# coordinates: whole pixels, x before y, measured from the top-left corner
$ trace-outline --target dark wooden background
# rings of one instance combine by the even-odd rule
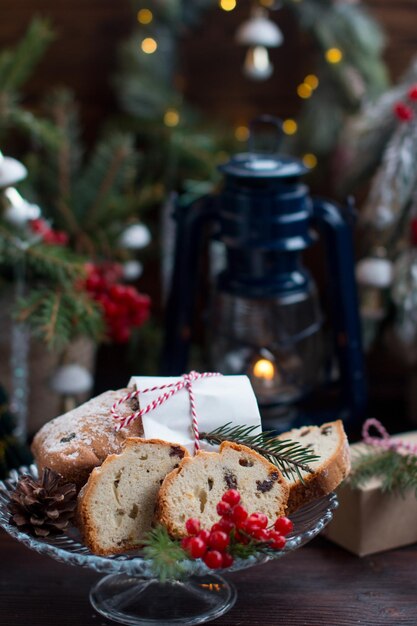
[[[34,105],[52,86],[65,84],[73,89],[81,103],[88,137],[92,139],[102,118],[114,112],[117,105],[109,80],[117,71],[117,53],[119,44],[133,28],[136,21],[129,0],[36,0],[0,0],[0,47],[12,45],[23,33],[34,14],[49,16],[57,32],[57,37],[27,88],[27,101]],[[272,14],[284,32],[284,46],[271,52],[275,70],[274,77],[267,81],[258,83],[245,79],[240,71],[245,51],[234,43],[234,35],[238,26],[248,15],[250,0],[239,0],[237,8],[228,14],[215,6],[205,14],[203,21],[191,32],[185,34],[182,45],[182,73],[185,80],[185,89],[190,100],[208,112],[238,124],[246,121],[255,113],[269,111],[284,115],[295,115],[300,102],[295,94],[296,86],[307,72],[314,71],[314,52],[289,13],[284,10]],[[401,74],[417,50],[417,6],[415,0],[366,0],[364,4],[381,22],[387,33],[388,43],[386,57],[393,79]]]
[[[93,142],[103,119],[117,112],[117,99],[111,85],[111,79],[117,72],[119,43],[129,35],[135,24],[135,16],[129,0],[70,0],[0,0],[0,48],[11,45],[22,35],[34,14],[50,17],[57,34],[56,39],[25,90],[25,100],[30,107],[38,106],[42,96],[55,85],[65,85],[73,89],[81,105],[85,138]],[[245,51],[234,43],[234,35],[238,26],[247,17],[250,6],[249,0],[238,0],[238,8],[230,13],[223,12],[216,6],[206,13],[201,23],[191,32],[185,33],[181,45],[182,66],[180,70],[184,80],[185,90],[189,99],[208,113],[223,118],[233,124],[245,123],[254,114],[267,111],[283,116],[296,116],[300,102],[295,93],[296,86],[306,74],[314,70],[314,50],[288,12],[284,10],[272,14],[284,32],[284,45],[271,53],[275,68],[274,77],[267,81],[258,83],[244,79],[241,70]],[[375,400],[371,407],[372,412],[380,416],[403,414],[408,411],[417,415],[416,375],[405,368],[403,363],[384,351],[371,356],[369,360],[371,395]],[[386,58],[392,78],[397,78],[404,72],[417,50],[417,0],[366,0],[364,4],[381,23],[387,34]],[[143,6],[153,4],[144,0]]]

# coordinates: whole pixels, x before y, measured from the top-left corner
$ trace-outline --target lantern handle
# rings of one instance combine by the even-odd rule
[[[188,356],[191,343],[192,330],[196,300],[196,295],[199,290],[199,282],[201,249],[204,245],[203,238],[204,228],[211,220],[214,224],[216,197],[208,194],[183,207],[178,201],[173,216],[176,223],[176,238],[174,256],[174,263],[169,294],[167,300],[165,316],[166,320],[159,373],[164,376],[179,376],[187,369]]]
[[[329,275],[330,299],[333,309],[333,329],[341,376],[344,385],[343,392],[346,405],[350,408],[352,420],[362,418],[366,410],[367,402],[367,389],[361,335],[361,328],[356,280],[354,270],[355,264],[353,238],[353,228],[354,208],[350,200],[345,208],[321,198],[313,198],[313,213],[315,220],[315,224],[323,234],[327,255],[327,264],[331,271]]]
[[[249,154],[257,155],[262,154],[277,154],[279,150],[283,137],[283,123],[281,119],[275,116],[267,114],[263,114],[253,119],[249,122],[249,129],[248,148]],[[257,134],[256,129],[262,125],[268,125],[273,127],[275,131],[275,142],[272,149],[269,152],[264,150],[256,150],[256,138]]]

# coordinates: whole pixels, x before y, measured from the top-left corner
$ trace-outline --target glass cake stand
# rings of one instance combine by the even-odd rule
[[[20,477],[25,474],[38,478],[37,468],[32,465],[11,471],[8,479],[0,482],[0,525],[13,537],[35,551],[70,565],[85,567],[106,574],[90,591],[90,602],[97,612],[113,621],[134,626],[192,625],[205,623],[222,615],[232,608],[237,598],[236,588],[216,572],[207,568],[200,560],[186,562],[186,571],[183,580],[162,583],[155,579],[150,561],[143,558],[139,551],[108,557],[102,557],[92,554],[82,542],[78,532],[73,526],[65,535],[49,538],[33,538],[10,524],[10,515],[7,505]],[[332,512],[338,505],[337,496],[333,493],[302,508],[291,516],[295,531],[288,535],[285,548],[273,558],[281,558],[290,552],[302,546],[318,534],[332,520]],[[230,569],[220,570],[222,574],[246,568],[269,561],[270,557],[260,556],[247,559],[236,559]]]

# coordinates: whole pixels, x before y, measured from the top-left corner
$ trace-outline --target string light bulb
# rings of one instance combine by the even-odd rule
[[[248,140],[249,136],[249,128],[246,126],[242,125],[235,127],[235,133],[234,131],[235,138],[239,141],[243,142]]]
[[[313,74],[310,74],[306,76],[304,80],[304,84],[306,84],[313,90],[317,89],[319,85],[319,80],[317,76]]]
[[[224,10],[225,11],[229,12],[235,9],[236,7],[236,0],[220,0],[219,3],[220,8]]]
[[[328,63],[332,64],[336,64],[340,62],[343,58],[343,53],[339,48],[335,47],[328,49],[325,53],[325,57]]]
[[[317,160],[318,162],[316,155],[312,154],[313,153],[308,153],[303,156],[302,160],[305,166],[309,168],[309,169],[313,169],[317,164]]]
[[[266,80],[273,74],[273,65],[271,64],[267,48],[263,46],[255,46],[248,49],[245,59],[243,71],[246,76],[254,80]]]
[[[296,121],[290,118],[284,120],[282,125],[282,129],[285,134],[288,135],[293,135],[297,132],[298,128],[298,125]]]
[[[174,108],[170,108],[165,111],[164,118],[164,124],[169,127],[175,127],[179,124],[180,120],[180,116],[179,112],[175,109]]]
[[[307,83],[303,82],[297,88],[297,93],[299,97],[303,99],[307,99],[311,97],[313,91],[311,87]]]
[[[259,6],[252,8],[250,16],[237,30],[235,38],[237,43],[249,47],[244,61],[243,71],[246,76],[254,80],[264,80],[270,77],[273,72],[273,66],[270,60],[268,52],[268,48],[274,48],[280,46],[283,41],[283,35],[277,24],[270,19],[267,10]]]
[[[149,54],[153,54],[157,49],[158,45],[156,41],[156,40],[151,37],[146,37],[141,43],[141,48],[144,53]]]
[[[138,10],[137,17],[137,21],[145,26],[153,21],[153,14],[150,9],[145,8]]]

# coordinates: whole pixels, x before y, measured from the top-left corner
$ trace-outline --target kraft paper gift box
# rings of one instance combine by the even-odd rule
[[[324,534],[328,539],[359,556],[364,556],[415,543],[417,542],[417,499],[414,489],[408,490],[404,496],[397,493],[383,493],[380,488],[382,482],[378,479],[372,478],[360,488],[352,489],[346,481],[336,491],[339,501],[339,507],[334,512],[333,520],[326,528]],[[401,439],[411,443],[417,443],[417,433],[405,433],[392,438]],[[352,445],[353,454],[355,449],[360,444]]]

